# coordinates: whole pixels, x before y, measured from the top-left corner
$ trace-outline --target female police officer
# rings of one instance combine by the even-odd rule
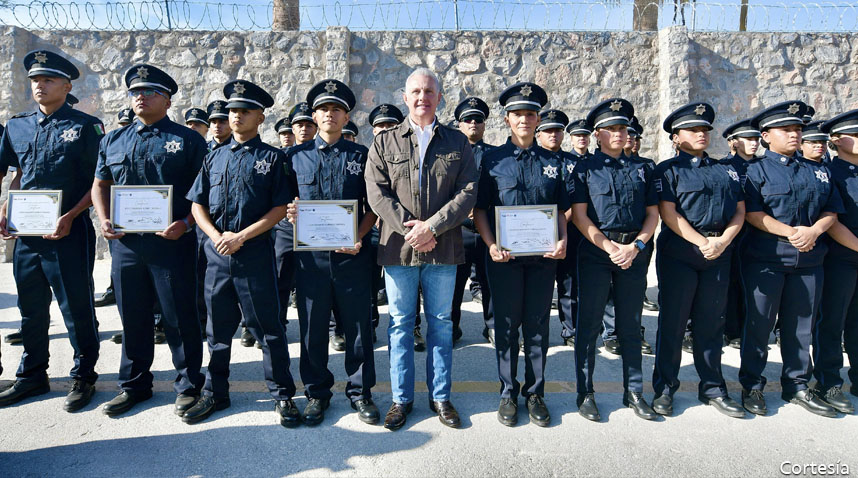
[[[601,419],[594,397],[593,381],[596,342],[608,297],[612,294],[615,307],[617,332],[621,347],[625,393],[622,402],[633,409],[639,417],[650,420],[658,417],[642,396],[640,309],[645,293],[647,266],[653,249],[649,243],[658,221],[657,193],[651,182],[651,169],[643,163],[632,161],[623,154],[630,119],[634,114],[634,108],[626,99],[614,98],[600,103],[587,114],[587,123],[594,130],[599,147],[592,157],[574,168],[573,221],[586,240],[581,240],[578,251],[578,271],[579,297],[587,299],[579,301],[578,322],[575,354],[579,413],[587,419],[597,421]]]
[[[747,305],[747,313],[741,348],[741,363],[739,378],[743,388],[742,399],[744,407],[753,414],[764,415],[768,412],[762,391],[767,381],[762,373],[766,365],[769,335],[778,316],[781,322],[781,351],[783,362],[781,381],[783,399],[800,405],[813,413],[833,417],[837,412],[806,387],[811,374],[810,348],[812,324],[822,291],[824,257],[828,248],[824,241],[816,241],[836,220],[836,214],[843,211],[840,195],[830,182],[830,176],[827,167],[803,159],[796,153],[801,141],[802,117],[808,107],[800,101],[787,101],[763,110],[752,118],[751,126],[760,131],[769,149],[761,159],[749,165],[744,186],[746,205],[746,220],[752,227],[743,244],[742,273]]]
[[[520,388],[516,377],[518,353],[518,328],[522,329],[525,357],[525,381],[522,393],[526,398],[531,421],[539,426],[549,426],[550,414],[544,403],[544,372],[548,346],[549,316],[558,259],[563,259],[566,251],[566,220],[563,212],[569,208],[569,198],[563,178],[563,159],[535,143],[535,129],[539,121],[538,110],[547,103],[547,93],[536,84],[523,82],[512,85],[501,93],[499,101],[506,111],[504,121],[510,128],[511,135],[505,144],[485,153],[481,170],[477,203],[474,209],[474,221],[481,236],[488,248],[491,261],[487,261],[488,280],[492,293],[495,321],[495,343],[501,387],[501,400],[498,411],[499,422],[512,427],[517,421],[517,398]],[[495,243],[494,206],[546,205],[557,204],[559,239],[553,252],[538,256],[514,258]]]
[[[653,384],[655,395],[652,406],[657,413],[670,416],[673,411],[673,395],[679,387],[678,377],[681,358],[681,345],[686,326],[691,316],[694,362],[700,378],[698,398],[726,415],[739,418],[746,416],[742,407],[729,397],[721,369],[721,351],[724,326],[723,313],[727,298],[733,242],[744,224],[744,204],[739,176],[732,166],[715,160],[706,154],[715,113],[711,105],[704,103],[692,103],[679,108],[664,120],[663,129],[670,134],[674,145],[678,150],[676,157],[657,165],[655,172],[655,183],[659,196],[659,211],[664,223],[657,242],[656,266],[660,285],[660,305]]]

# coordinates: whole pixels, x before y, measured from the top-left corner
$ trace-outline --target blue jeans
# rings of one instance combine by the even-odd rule
[[[391,391],[394,403],[405,404],[414,401],[415,368],[414,363],[414,331],[418,293],[418,286],[422,286],[427,327],[426,341],[427,345],[426,369],[427,385],[433,400],[450,400],[452,364],[452,325],[451,314],[452,298],[455,287],[456,265],[433,265],[425,264],[420,266],[385,266],[385,282],[388,298],[390,320],[388,330]]]

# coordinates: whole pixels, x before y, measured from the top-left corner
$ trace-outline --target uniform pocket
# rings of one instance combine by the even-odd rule
[[[782,183],[765,183],[761,188],[761,194],[765,196],[772,195],[784,195],[789,193],[790,188],[788,184]]]
[[[697,192],[702,191],[705,187],[703,182],[699,180],[689,180],[685,179],[678,182],[676,188],[677,193],[684,193]]]

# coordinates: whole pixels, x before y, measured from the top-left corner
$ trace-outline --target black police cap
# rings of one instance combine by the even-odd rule
[[[227,102],[223,100],[216,100],[209,103],[206,109],[208,115],[209,121],[213,119],[229,119],[228,111],[226,107]]]
[[[404,121],[404,116],[401,110],[397,106],[390,104],[380,104],[374,108],[370,113],[368,119],[371,126],[375,126],[380,123],[394,123],[399,124]]]
[[[358,136],[359,131],[357,125],[351,121],[348,121],[344,128],[342,130],[342,134],[349,134],[353,136]]]
[[[540,120],[535,131],[543,131],[551,129],[564,129],[569,121],[567,115],[561,111],[556,109],[549,109],[540,111],[539,116]]]
[[[477,97],[468,97],[461,101],[457,106],[454,113],[456,121],[461,121],[474,116],[482,117],[483,120],[487,119],[490,113],[489,107],[485,101]]]
[[[69,80],[74,80],[78,78],[80,74],[78,69],[67,59],[59,54],[45,50],[38,50],[27,53],[23,60],[24,65],[28,72],[28,77],[31,78],[37,76],[60,77]]]
[[[227,100],[226,109],[263,109],[272,107],[274,104],[274,99],[261,87],[249,81],[243,80],[235,80],[226,84],[223,89],[223,93]]]
[[[178,91],[178,86],[171,76],[165,72],[153,66],[145,64],[136,64],[129,69],[126,73],[124,79],[126,87],[130,90],[141,88],[153,88],[161,90],[172,96]]]
[[[275,130],[278,134],[283,133],[291,133],[293,132],[291,124],[288,117],[284,117],[275,123]]]
[[[506,111],[528,110],[537,111],[542,109],[548,101],[547,94],[544,89],[534,83],[526,82],[518,82],[505,89],[499,96],[499,102]]]
[[[307,104],[314,110],[323,104],[334,103],[344,107],[347,112],[352,110],[357,102],[354,94],[350,88],[344,83],[338,80],[332,79],[327,79],[313,85],[307,94],[306,99]]]
[[[119,111],[117,115],[118,122],[121,124],[129,124],[134,121],[135,115],[134,111],[130,108],[126,108]]]
[[[732,124],[723,131],[722,135],[725,139],[730,140],[737,137],[754,138],[761,138],[761,132],[757,129],[751,126],[750,119],[744,119]]]
[[[592,129],[588,125],[586,119],[579,119],[569,123],[566,128],[566,132],[571,135],[588,135],[593,133]]]
[[[680,129],[688,129],[701,126],[706,127],[709,131],[713,129],[712,123],[714,122],[715,114],[714,108],[709,103],[695,102],[681,106],[668,115],[663,124],[663,130],[669,133],[672,133]]]
[[[187,110],[184,115],[185,121],[186,123],[191,122],[197,122],[209,126],[209,116],[207,112],[203,109],[194,107]]]
[[[630,126],[630,119],[634,116],[634,106],[628,101],[621,98],[612,98],[601,102],[592,109],[588,114],[586,118],[588,127],[592,130],[609,126],[618,125]]]
[[[840,114],[826,121],[822,124],[820,130],[830,135],[837,134],[858,134],[858,109],[853,109],[853,110]]]
[[[311,122],[315,124],[315,122],[312,116],[311,111],[307,102],[300,102],[293,107],[288,116],[290,124],[294,125],[296,122],[307,121]]]
[[[794,125],[804,125],[803,118],[807,113],[809,107],[804,103],[797,100],[779,103],[763,110],[750,119],[750,123],[753,128],[762,131],[770,128]]]

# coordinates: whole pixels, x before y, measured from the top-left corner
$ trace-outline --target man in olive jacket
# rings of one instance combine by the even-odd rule
[[[460,426],[460,419],[450,400],[452,361],[452,333],[451,306],[455,283],[456,265],[465,261],[460,227],[475,204],[478,174],[471,147],[463,134],[440,123],[434,115],[441,98],[440,85],[436,75],[428,69],[418,68],[407,78],[404,99],[409,111],[408,119],[399,125],[377,135],[370,150],[365,176],[370,207],[383,220],[377,262],[384,267],[389,306],[390,323],[388,328],[391,384],[393,403],[385,419],[385,427],[392,430],[401,428],[413,406],[415,373],[413,332],[418,289],[422,288],[427,324],[427,385],[430,392],[430,409],[438,414],[442,423],[453,428]]]

